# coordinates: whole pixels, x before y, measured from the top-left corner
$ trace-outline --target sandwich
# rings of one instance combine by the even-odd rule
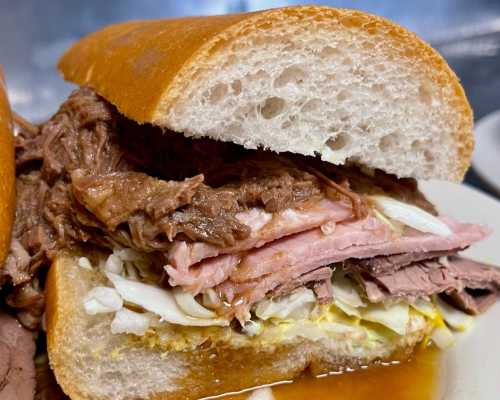
[[[407,357],[418,344],[452,345],[454,330],[463,330],[496,299],[500,283],[500,269],[462,257],[459,252],[488,236],[490,228],[457,220],[438,211],[419,189],[417,179],[462,180],[470,162],[473,145],[471,109],[458,79],[438,53],[409,31],[382,18],[352,10],[303,6],[232,15],[129,22],[110,26],[79,40],[59,61],[63,77],[79,86],[46,123],[36,126],[24,125],[16,137],[17,207],[10,253],[3,271],[11,290],[6,300],[26,326],[35,327],[44,318],[50,363],[60,387],[73,399],[196,399],[295,378],[306,370],[316,375]]]

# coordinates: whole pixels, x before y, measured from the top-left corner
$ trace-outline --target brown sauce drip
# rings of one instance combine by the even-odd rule
[[[284,384],[273,387],[273,393],[275,400],[301,400],[305,399],[324,400],[385,400],[389,399],[408,400],[432,400],[436,398],[438,392],[439,372],[439,350],[433,347],[423,350],[418,350],[409,361],[391,365],[378,365],[356,371],[316,378],[306,374],[291,384]],[[243,400],[249,397],[249,392],[240,395],[223,397],[224,400]]]

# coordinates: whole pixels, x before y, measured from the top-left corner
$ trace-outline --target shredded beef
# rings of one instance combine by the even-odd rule
[[[324,302],[331,299],[331,283],[332,269],[327,266],[308,272],[281,284],[270,292],[270,297],[285,295],[300,287],[304,286],[307,284],[313,284],[312,286],[317,288],[321,296],[320,297]],[[328,283],[324,286],[320,285],[320,283]]]
[[[371,175],[362,172],[360,168],[354,165],[349,168],[341,167],[325,163],[320,163],[317,161],[316,167],[320,170],[327,172],[328,176],[335,181],[341,182],[347,180],[351,189],[357,194],[368,195],[389,195],[404,202],[412,204],[429,212],[437,216],[437,212],[435,208],[418,189],[418,184],[416,180],[411,178],[397,178],[382,171],[378,170],[371,171]]]
[[[490,288],[491,289],[471,289],[467,288],[458,291],[456,290],[443,294],[443,297],[450,303],[470,314],[477,315],[484,312],[497,301],[498,294],[498,290]]]
[[[453,256],[445,263],[440,263],[435,258],[412,263],[396,271],[392,271],[385,274],[373,274],[361,268],[355,273],[349,273],[365,290],[368,300],[372,302],[378,302],[392,298],[405,298],[411,301],[417,298],[443,293],[450,295],[455,304],[466,311],[474,314],[485,308],[490,304],[491,298],[487,294],[496,294],[500,288],[500,270],[491,266],[459,257]]]
[[[203,176],[199,175],[181,182],[165,181],[153,178],[145,174],[136,172],[119,172],[102,175],[87,175],[81,170],[76,170],[72,175],[72,192],[76,199],[102,223],[104,224],[107,230],[112,231],[116,230],[117,226],[127,222],[130,217],[138,213],[142,213],[153,220],[158,221],[167,216],[177,209],[190,203],[199,186],[203,181]]]
[[[16,140],[17,190],[18,198],[12,248],[7,263],[0,276],[0,284],[8,283],[14,286],[9,296],[11,304],[21,310],[23,321],[33,328],[43,300],[43,279],[35,285],[31,284],[39,269],[47,266],[58,249],[83,244],[89,244],[111,248],[120,245],[147,252],[168,250],[174,238],[192,241],[202,241],[220,246],[230,246],[250,235],[250,228],[236,219],[237,213],[255,206],[274,212],[299,205],[303,202],[323,198],[323,188],[319,180],[290,161],[262,151],[249,151],[235,145],[203,139],[191,139],[147,125],[141,126],[119,114],[113,106],[88,88],[80,88],[72,94],[51,119],[40,127],[20,125]],[[22,301],[28,291],[31,295],[31,302]]]
[[[415,253],[405,253],[386,256],[379,256],[358,260],[353,259],[347,260],[344,264],[344,268],[364,271],[368,271],[370,274],[375,276],[393,273],[402,268],[416,262],[424,260],[428,260],[440,257],[453,255],[462,249],[453,249],[455,250],[434,251]]]

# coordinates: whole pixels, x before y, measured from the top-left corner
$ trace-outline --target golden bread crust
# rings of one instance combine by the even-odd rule
[[[442,87],[452,87],[454,94],[450,101],[460,119],[455,137],[459,159],[456,170],[449,173],[456,180],[462,180],[470,162],[474,143],[472,132],[473,117],[471,109],[459,80],[443,58],[431,47],[411,32],[383,18],[358,11],[317,6],[298,6],[242,14],[147,21],[134,21],[110,26],[86,37],[75,44],[60,60],[59,67],[65,78],[80,85],[90,86],[112,103],[126,116],[140,123],[151,123],[170,128],[167,115],[173,110],[183,94],[189,92],[188,87],[218,53],[234,41],[257,31],[272,30],[279,21],[293,24],[312,17],[317,21],[327,21],[333,32],[339,29],[362,29],[372,34],[381,35],[390,42],[398,44],[391,50],[398,57],[422,61],[425,71],[425,75]]]
[[[7,96],[5,83],[2,69],[0,65],[0,266],[2,265],[9,251],[10,246],[11,234],[15,211],[15,166],[14,157],[12,116]]]

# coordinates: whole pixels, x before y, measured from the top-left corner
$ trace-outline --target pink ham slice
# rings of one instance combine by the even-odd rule
[[[449,218],[443,217],[439,218],[449,226],[453,233],[447,236],[440,236],[423,233],[408,228],[404,236],[397,238],[391,238],[392,232],[387,225],[375,218],[369,216],[367,219],[351,223],[339,224],[333,234],[325,235],[319,228],[276,241],[262,248],[253,251],[243,258],[236,271],[231,275],[230,279],[235,282],[244,282],[294,266],[299,266],[305,272],[322,266],[352,258],[369,258],[377,256],[413,252],[417,253],[456,249],[462,249],[477,241],[484,239],[490,232],[487,228],[474,224],[459,223]]]
[[[441,220],[449,226],[453,233],[447,236],[439,236],[408,229],[403,237],[395,238],[387,225],[371,216],[364,220],[350,223],[339,224],[333,234],[326,235],[319,229],[315,229],[283,239],[251,252],[244,257],[235,271],[218,289],[221,294],[238,304],[235,310],[237,318],[244,318],[250,306],[263,298],[270,292],[282,284],[323,266],[353,258],[368,258],[383,255],[399,254],[409,252],[429,252],[454,249],[462,249],[488,236],[489,230],[480,225],[460,223],[442,216]]]
[[[291,235],[318,227],[328,222],[340,222],[352,217],[352,210],[349,204],[339,201],[325,199],[301,209],[288,209],[274,215],[269,214],[262,210],[254,209],[239,215],[240,221],[251,227],[251,235],[248,239],[238,242],[234,247],[222,248],[202,242],[190,243],[176,241],[169,252],[169,264],[164,268],[170,277],[169,282],[172,286],[182,285],[194,293],[213,286],[215,281],[222,282],[232,273],[240,261],[240,257],[222,257],[212,258],[224,254],[233,254],[252,249],[259,248],[272,241]],[[206,280],[210,273],[202,271],[206,269],[217,272],[217,277]],[[211,259],[201,263],[199,262],[208,258]]]

